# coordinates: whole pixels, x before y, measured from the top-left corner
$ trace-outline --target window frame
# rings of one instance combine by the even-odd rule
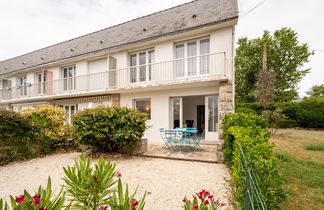
[[[150,48],[148,49],[131,52],[128,53],[128,64],[130,71],[130,80],[129,78],[130,83],[139,83],[148,82],[152,81],[153,70],[152,65],[155,61],[155,50],[154,48]],[[145,53],[145,62],[144,64],[140,64],[140,55],[142,54]],[[134,56],[135,54],[135,65],[132,65],[132,56]]]
[[[139,99],[134,99],[133,102],[133,108],[134,108],[138,110],[142,113],[144,113],[148,114],[148,120],[151,120],[152,111],[152,107],[151,98],[143,98]],[[137,102],[146,102],[148,101],[149,103],[149,113],[148,113],[144,111],[144,112],[142,111],[138,108],[137,107]]]
[[[61,77],[63,85],[62,86],[63,91],[72,91],[76,89],[76,65],[71,65],[67,66],[61,67]],[[69,76],[69,71],[71,67],[72,69],[72,76]],[[65,69],[68,71],[66,73],[67,77],[65,77]]]

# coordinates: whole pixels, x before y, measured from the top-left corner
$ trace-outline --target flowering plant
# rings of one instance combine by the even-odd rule
[[[191,201],[189,200],[185,197],[183,201],[184,203],[184,204],[183,208],[186,210],[215,210],[219,207],[221,207],[225,205],[225,203],[221,203],[218,198],[217,201],[212,194],[205,190],[203,190],[193,195],[193,200]]]
[[[16,210],[21,210],[25,209],[30,210],[58,210],[62,209],[65,200],[65,196],[64,192],[62,195],[62,190],[60,191],[58,195],[54,197],[52,191],[51,180],[49,177],[48,180],[47,186],[44,190],[40,185],[37,192],[35,192],[34,196],[30,195],[25,189],[24,194],[15,197],[11,196],[10,195],[11,207],[9,209],[9,205],[1,199],[0,200],[0,210],[7,210],[11,209]]]

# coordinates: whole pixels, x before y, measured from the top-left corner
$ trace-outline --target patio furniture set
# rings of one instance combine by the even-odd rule
[[[173,144],[177,150],[182,150],[182,148],[186,148],[183,146],[187,145],[190,148],[194,150],[201,150],[200,144],[201,140],[203,140],[205,136],[205,131],[202,132],[201,136],[198,136],[198,129],[194,128],[178,128],[170,130],[165,130],[164,128],[160,128],[160,133],[162,138],[164,142],[164,144],[163,148],[171,149],[172,145]]]

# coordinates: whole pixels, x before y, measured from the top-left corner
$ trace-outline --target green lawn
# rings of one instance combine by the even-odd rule
[[[276,135],[272,136],[271,141],[275,143],[276,145],[275,151],[281,167],[281,172],[286,181],[285,188],[287,191],[288,196],[287,200],[284,204],[283,209],[316,209],[320,210],[324,209],[324,133],[281,133]]]

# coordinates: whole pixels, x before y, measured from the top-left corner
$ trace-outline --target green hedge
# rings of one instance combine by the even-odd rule
[[[137,143],[139,139],[143,136],[146,128],[145,123],[147,119],[147,115],[139,112],[138,110],[125,107],[118,107],[100,106],[92,109],[86,109],[77,113],[73,117],[73,125],[76,133],[81,143],[94,146],[98,151],[110,151],[108,152],[116,151],[123,148],[132,146]]]
[[[271,104],[269,109],[273,111],[279,108],[283,111],[282,112],[287,118],[281,121],[279,125],[282,128],[298,127],[309,128],[324,128],[324,98],[306,98],[299,102],[276,102]],[[260,115],[262,111],[262,107],[254,103],[239,103],[236,107],[237,112],[245,113],[249,112],[251,113],[253,112],[248,110],[251,109],[255,112]]]
[[[258,183],[268,209],[280,209],[281,202],[285,200],[285,194],[282,186],[283,180],[278,171],[278,165],[274,156],[272,148],[275,146],[269,143],[269,134],[266,121],[262,117],[251,114],[236,113],[234,114],[226,114],[223,120],[224,136],[225,143],[224,150],[225,160],[232,170],[231,172],[235,186],[235,197],[241,209],[245,208],[244,207],[246,188],[246,170],[244,166],[244,159],[248,165],[253,171]],[[240,149],[240,145],[245,154],[245,159],[242,155]]]
[[[35,146],[37,139],[37,135],[39,132],[38,128],[32,124],[32,122],[27,118],[22,116],[17,113],[9,111],[0,110],[0,165],[10,162],[17,159],[22,159],[27,158],[33,155],[38,152]]]

